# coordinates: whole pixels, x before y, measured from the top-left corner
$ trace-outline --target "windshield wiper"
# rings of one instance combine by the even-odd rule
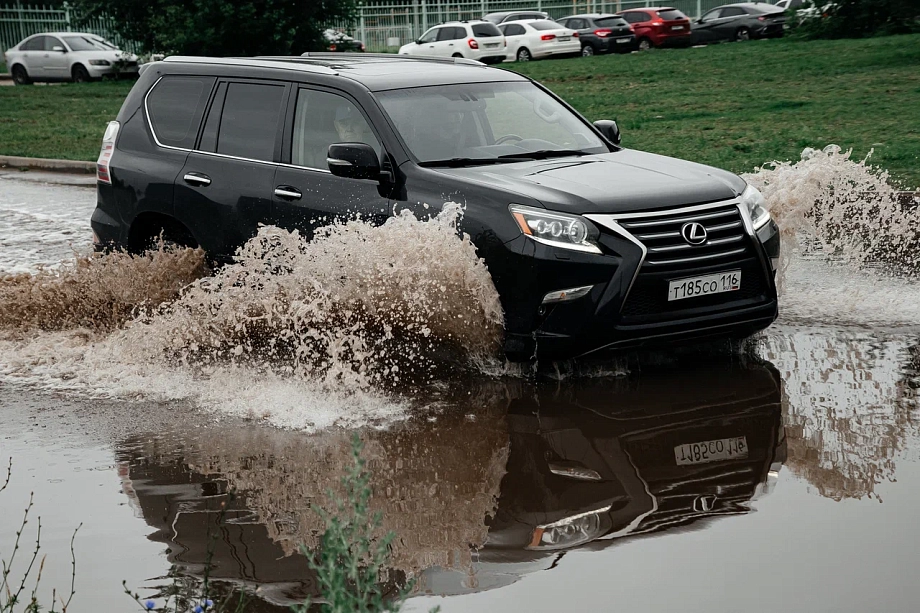
[[[529,152],[515,153],[513,154],[498,156],[499,159],[514,158],[521,158],[533,160],[540,159],[545,159],[557,157],[581,156],[590,154],[584,151],[569,149],[545,149]]]
[[[460,167],[493,164],[510,163],[534,159],[527,155],[522,156],[514,155],[502,156],[494,158],[476,158],[460,157],[441,160],[424,161],[419,163],[420,166],[427,167]]]

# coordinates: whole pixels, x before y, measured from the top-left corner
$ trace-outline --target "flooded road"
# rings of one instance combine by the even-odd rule
[[[457,611],[915,611],[920,594],[914,571],[920,561],[920,531],[913,520],[920,505],[920,418],[915,395],[920,369],[920,289],[910,275],[893,279],[808,256],[789,261],[779,320],[747,350],[632,357],[614,363],[559,366],[565,376],[468,373],[424,384],[414,397],[373,393],[347,394],[326,386],[252,379],[234,388],[228,381],[128,366],[121,373],[97,356],[105,342],[63,333],[46,333],[36,342],[4,341],[0,367],[0,463],[13,458],[11,483],[0,495],[0,557],[7,558],[31,491],[42,522],[43,590],[68,591],[71,578],[70,539],[77,525],[74,613],[134,606],[121,590],[122,579],[147,598],[175,583],[201,581],[209,554],[219,591],[237,585],[257,590],[254,610],[281,610],[318,589],[298,546],[315,546],[323,525],[309,505],[328,505],[328,495],[350,464],[350,434],[360,431],[384,530],[396,532],[391,561],[393,580],[418,579],[406,611]],[[0,177],[0,272],[20,272],[58,263],[87,248],[94,191]],[[337,410],[348,415],[344,425],[329,427]],[[235,403],[214,388],[222,386],[241,396]],[[197,385],[210,391],[188,394]]]

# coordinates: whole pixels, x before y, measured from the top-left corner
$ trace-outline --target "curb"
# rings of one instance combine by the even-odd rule
[[[12,80],[12,77],[10,73],[0,73],[0,81],[5,80]]]
[[[59,172],[80,173],[92,174],[96,172],[96,164],[92,162],[69,160],[63,160],[0,155],[0,167],[41,169],[42,170]]]

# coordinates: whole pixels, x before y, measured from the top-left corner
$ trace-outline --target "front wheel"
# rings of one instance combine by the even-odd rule
[[[642,37],[639,41],[638,46],[639,51],[647,51],[651,49],[652,45],[651,41],[647,38]]]
[[[16,85],[31,85],[32,81],[24,67],[20,65],[17,65],[12,67],[12,79]]]
[[[518,62],[529,62],[532,58],[531,54],[527,48],[522,48],[516,53],[516,58]]]
[[[73,68],[72,73],[72,78],[74,83],[85,83],[91,80],[90,76],[87,70],[84,66],[78,64]]]
[[[586,57],[594,56],[595,52],[594,47],[589,44],[583,46],[581,50],[581,56]]]
[[[735,36],[735,41],[748,41],[751,37],[749,29],[745,27],[741,27],[736,31]]]

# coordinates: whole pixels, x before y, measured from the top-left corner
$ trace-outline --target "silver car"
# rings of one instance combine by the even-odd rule
[[[5,60],[15,83],[19,85],[26,85],[36,81],[56,81],[71,80],[75,82],[85,82],[111,75],[136,75],[138,71],[138,58],[134,54],[123,52],[116,46],[95,34],[72,32],[53,32],[32,35],[5,52]]]

